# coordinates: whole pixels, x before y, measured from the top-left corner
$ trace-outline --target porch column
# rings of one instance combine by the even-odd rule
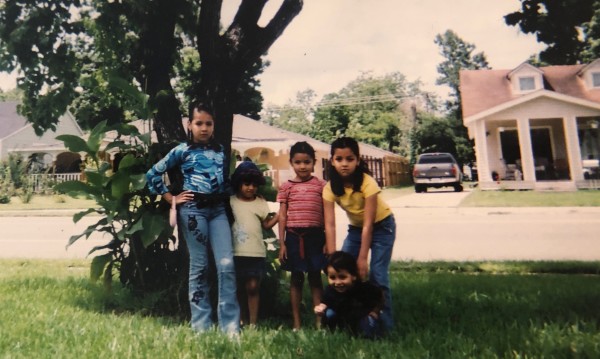
[[[477,164],[478,180],[480,183],[489,182],[493,182],[491,175],[489,164],[488,149],[486,130],[485,121],[481,120],[474,123],[472,128],[474,133],[475,145],[475,153]]]
[[[572,117],[563,118],[563,126],[564,126],[567,155],[569,163],[569,169],[571,174],[571,178],[573,181],[584,180],[582,165],[581,151],[579,143],[579,137],[577,127],[577,118],[574,116]]]
[[[536,181],[535,172],[535,166],[532,148],[530,126],[528,118],[517,118],[517,124],[518,134],[523,175],[523,181],[529,181],[534,182]]]

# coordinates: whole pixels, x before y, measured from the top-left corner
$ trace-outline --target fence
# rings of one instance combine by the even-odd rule
[[[51,187],[55,184],[67,181],[76,180],[82,180],[82,174],[78,172],[76,173],[71,173],[49,174],[30,174],[29,176],[34,192],[42,192],[45,188]]]

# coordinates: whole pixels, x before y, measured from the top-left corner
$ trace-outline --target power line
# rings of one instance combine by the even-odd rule
[[[317,108],[323,108],[345,106],[367,104],[388,102],[392,102],[408,98],[415,98],[418,96],[412,96],[392,94],[384,94],[382,95],[360,96],[327,100],[323,100],[317,103],[314,107]],[[303,109],[304,107],[300,106],[287,105],[283,106],[277,106],[268,108],[277,111],[279,111],[285,108],[288,109]]]

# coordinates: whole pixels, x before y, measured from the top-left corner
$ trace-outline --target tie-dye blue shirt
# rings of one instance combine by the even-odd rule
[[[216,151],[208,146],[197,146],[191,147],[186,143],[182,143],[174,148],[162,159],[153,166],[146,174],[147,184],[152,194],[163,194],[169,191],[163,180],[164,173],[173,168],[179,167],[183,175],[183,190],[188,190],[199,193],[209,194],[225,192],[224,175],[224,170],[225,156],[224,151]]]

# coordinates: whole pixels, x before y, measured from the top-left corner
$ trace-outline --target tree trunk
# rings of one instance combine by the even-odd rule
[[[201,83],[199,95],[210,102],[215,112],[215,138],[224,145],[228,160],[231,155],[231,148],[233,116],[238,110],[234,105],[233,97],[240,85],[244,75],[268,50],[289,24],[301,11],[303,4],[303,0],[284,0],[278,11],[266,27],[259,27],[257,24],[267,0],[243,0],[232,23],[224,34],[219,35],[220,15],[222,0],[205,0],[201,1],[200,20],[197,33],[198,43],[198,49],[201,59]]]

